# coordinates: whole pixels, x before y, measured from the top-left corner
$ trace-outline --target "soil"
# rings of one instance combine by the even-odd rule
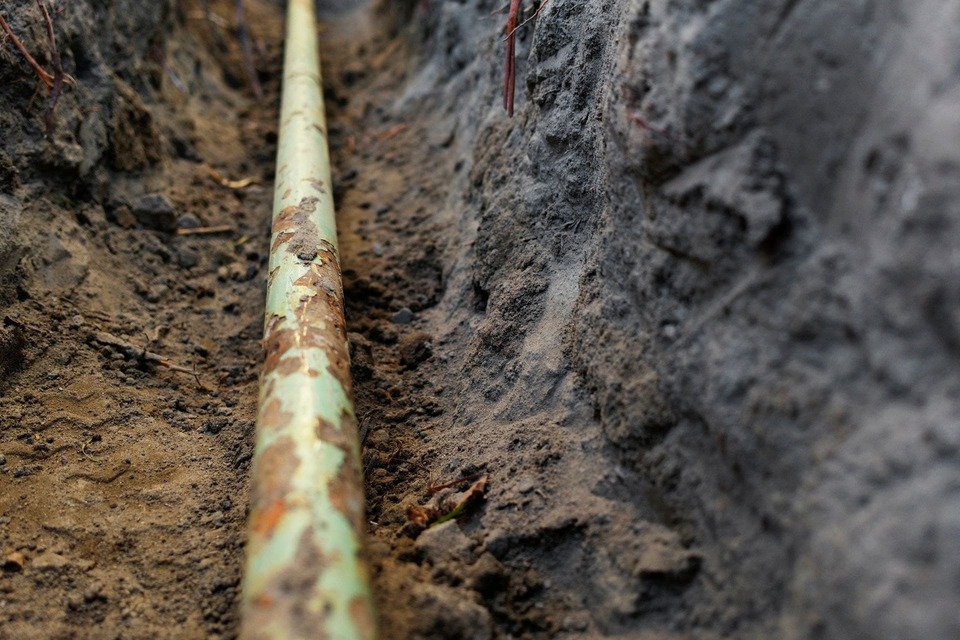
[[[505,3],[489,0],[320,1],[318,5],[352,369],[367,486],[368,547],[383,638],[880,639],[958,637],[960,470],[960,318],[957,314],[960,135],[960,8],[936,0],[839,3],[822,0],[721,1],[559,0],[526,3],[518,39],[516,115],[509,119],[501,108]],[[56,39],[70,80],[45,132],[45,89],[8,40],[0,53],[0,638],[234,638],[239,633],[238,602],[259,371],[282,43],[282,2],[246,0],[246,12],[262,99],[254,98],[229,0],[53,2]],[[486,496],[454,520],[423,530],[407,515],[486,476]],[[53,68],[49,44],[34,0],[13,0],[0,11],[41,65]]]

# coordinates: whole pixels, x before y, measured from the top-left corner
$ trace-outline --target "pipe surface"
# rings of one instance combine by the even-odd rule
[[[247,640],[326,638],[333,640],[372,640],[377,634],[362,546],[365,519],[357,425],[351,398],[349,360],[330,173],[314,0],[289,0],[282,103],[264,339],[266,357],[261,378],[256,443],[252,473],[251,508],[242,601],[241,637]]]

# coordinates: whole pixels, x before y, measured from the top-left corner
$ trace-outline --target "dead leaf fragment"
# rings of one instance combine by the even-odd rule
[[[238,180],[231,180],[225,177],[217,170],[209,165],[205,165],[205,169],[210,176],[212,178],[220,184],[225,187],[236,190],[242,189],[257,183],[257,179],[253,177],[249,177]]]
[[[422,528],[438,525],[458,517],[484,498],[488,483],[488,475],[482,475],[465,492],[449,494],[441,498],[435,498],[425,506],[414,506],[407,509],[407,518],[409,522]],[[446,486],[450,486],[457,483],[450,483]]]
[[[439,517],[439,512],[434,508],[427,506],[412,506],[407,509],[406,514],[408,521],[423,528],[427,527]]]

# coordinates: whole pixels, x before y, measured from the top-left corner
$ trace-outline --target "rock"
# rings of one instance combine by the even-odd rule
[[[181,247],[177,253],[177,260],[178,264],[181,268],[188,269],[195,267],[199,262],[199,253],[190,247]]]
[[[189,229],[199,228],[201,226],[201,222],[198,217],[190,213],[185,213],[178,218],[177,224],[178,228]]]
[[[392,320],[394,324],[403,325],[409,324],[415,320],[416,316],[412,310],[406,307],[405,306],[392,315]]]
[[[149,194],[139,198],[133,203],[132,211],[138,223],[146,228],[165,231],[170,231],[176,228],[177,220],[174,206],[168,198],[161,194]]]

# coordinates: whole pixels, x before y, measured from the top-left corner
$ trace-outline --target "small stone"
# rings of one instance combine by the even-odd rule
[[[190,247],[181,247],[177,253],[177,258],[178,264],[181,268],[188,269],[195,267],[199,262],[199,253]]]
[[[84,326],[85,320],[82,315],[76,314],[70,317],[68,326],[72,329],[78,329]]]
[[[7,460],[5,456],[6,455],[0,454],[0,466],[2,466],[6,464]]]
[[[201,222],[198,217],[190,213],[185,213],[178,218],[177,225],[179,228],[188,229],[193,229],[201,227]]]
[[[378,243],[373,245],[372,250],[373,254],[377,257],[382,257],[384,254],[384,249],[382,245]]]
[[[132,209],[137,221],[146,228],[159,230],[170,231],[176,228],[177,220],[174,207],[170,200],[162,194],[149,194],[141,197],[133,203]]]
[[[399,309],[392,317],[393,324],[403,325],[408,324],[414,321],[416,317],[413,311],[406,307]]]

